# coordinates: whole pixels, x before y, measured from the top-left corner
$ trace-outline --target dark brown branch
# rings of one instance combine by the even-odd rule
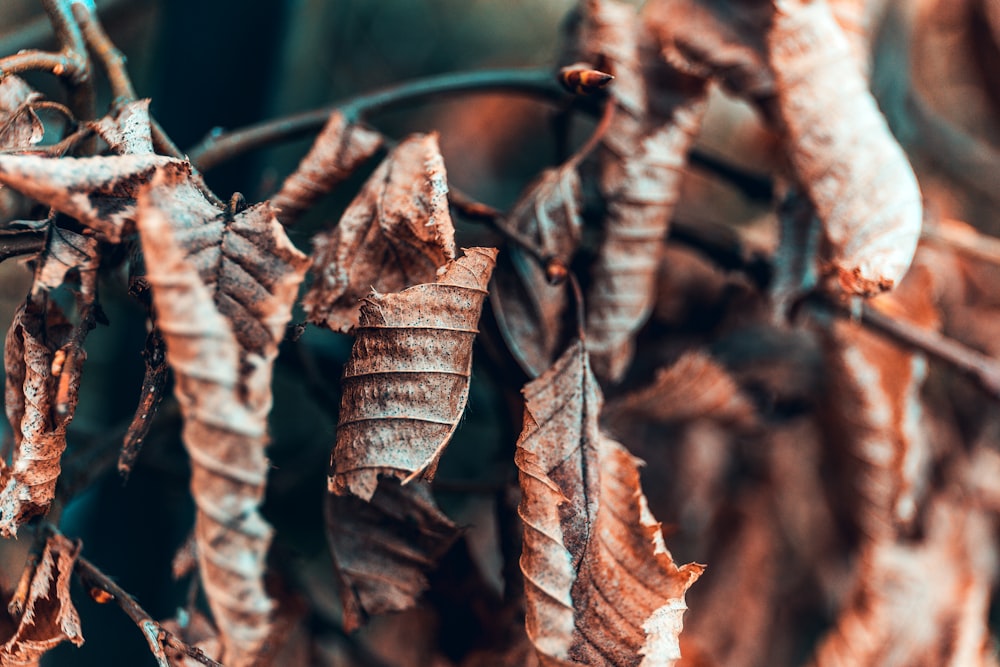
[[[357,122],[373,114],[416,101],[460,94],[483,93],[507,93],[525,95],[554,102],[565,101],[569,96],[558,84],[549,68],[507,69],[452,73],[413,80],[381,90],[363,94],[330,106],[268,121],[227,133],[212,133],[188,152],[191,160],[199,169],[204,171],[245,152],[279,141],[296,138],[319,130],[334,111],[340,111],[349,122]]]
[[[158,329],[154,328],[149,334],[143,354],[145,369],[140,398],[138,406],[124,438],[118,462],[118,470],[124,480],[127,480],[141,449],[143,443],[148,435],[166,388],[169,375],[169,367],[166,361],[164,340]]]
[[[125,67],[125,59],[123,55],[111,41],[103,27],[90,10],[81,3],[77,3],[72,6],[73,15],[81,31],[83,39],[94,57],[102,66],[108,78],[114,98],[113,106],[136,99],[136,95],[133,85]]]
[[[28,255],[34,255],[44,250],[46,242],[46,230],[1,230],[0,235],[0,262],[9,258]]]
[[[110,596],[142,632],[154,656],[161,665],[168,666],[169,662],[164,651],[165,647],[180,652],[201,664],[212,667],[222,667],[220,663],[210,658],[199,649],[191,646],[165,629],[146,612],[132,596],[85,558],[78,557],[75,567],[75,571],[80,580],[88,589],[102,591]],[[54,528],[49,527],[49,531],[56,532]]]

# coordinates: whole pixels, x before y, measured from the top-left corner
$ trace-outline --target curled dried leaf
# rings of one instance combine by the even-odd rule
[[[361,299],[371,291],[395,292],[413,285],[433,280],[437,270],[455,257],[454,230],[448,207],[446,174],[436,134],[412,136],[398,146],[375,171],[332,231],[315,236],[312,263],[315,281],[303,300],[303,306],[311,322],[339,331],[348,331],[357,325]]]
[[[467,403],[472,363],[472,348],[497,251],[491,248],[470,248],[464,256],[450,262],[436,282],[417,285],[396,294],[372,294],[362,305],[356,340],[344,371],[342,402],[328,488],[339,495],[349,493],[370,501],[380,475],[393,476],[408,481],[418,478],[431,479]]]
[[[551,365],[566,342],[563,320],[567,304],[566,285],[552,285],[544,268],[522,248],[512,244],[499,258],[490,299],[500,330],[508,347],[526,373],[535,378]],[[575,164],[569,163],[556,168],[547,169],[527,188],[513,208],[505,223],[534,245],[539,255],[557,260],[563,266],[567,266],[579,243],[582,223],[579,207],[580,183]]]
[[[135,216],[135,198],[140,187],[149,181],[157,167],[182,161],[151,154],[81,158],[52,158],[23,155],[0,155],[0,182],[63,213],[76,219],[110,242],[118,242],[123,235],[133,231]]]
[[[154,153],[151,134],[151,126],[149,114],[149,98],[129,102],[113,108],[110,114],[88,125],[107,143],[109,148],[118,155],[139,154],[150,154]]]
[[[515,459],[520,471],[522,495],[519,513],[525,525],[521,568],[526,582],[526,628],[543,665],[672,665],[680,656],[678,640],[685,608],[684,594],[704,569],[695,563],[677,567],[664,543],[660,526],[648,509],[639,484],[638,460],[597,428],[602,399],[581,342],[570,346],[552,368],[525,387],[525,420]]]
[[[269,638],[272,603],[264,589],[263,576],[272,529],[259,513],[269,467],[263,451],[267,443],[267,415],[271,405],[270,374],[308,260],[289,242],[269,205],[261,204],[239,212],[215,209],[192,180],[190,169],[171,165],[159,171],[139,196],[139,229],[158,322],[166,343],[167,359],[176,376],[175,392],[184,417],[183,439],[192,462],[192,492],[197,508],[195,534],[204,591],[221,633],[226,665],[253,665]]]
[[[293,173],[286,178],[279,192],[273,197],[271,204],[277,210],[282,224],[290,226],[320,197],[329,192],[376,152],[382,144],[381,134],[354,123],[349,123],[339,111],[332,114],[308,153]]]
[[[766,48],[776,83],[777,103],[789,144],[790,160],[797,180],[804,186],[822,221],[827,244],[825,274],[834,277],[842,290],[851,294],[872,295],[896,286],[910,266],[919,238],[922,220],[921,193],[905,153],[893,137],[867,85],[867,81],[843,33],[825,2],[777,1]]]
[[[27,565],[34,570],[25,574],[25,580],[28,584],[26,596],[20,606],[20,614],[15,632],[0,645],[0,664],[14,666],[36,667],[45,653],[64,641],[69,641],[80,647],[84,642],[79,617],[70,597],[70,585],[72,573],[81,545],[60,535],[48,537],[41,555],[36,562]]]
[[[43,125],[30,105],[41,98],[40,94],[32,89],[23,79],[13,75],[0,77],[0,151],[11,151],[29,147],[37,143],[42,139],[44,132]]]
[[[354,497],[328,494],[325,503],[326,532],[338,580],[346,630],[351,631],[361,626],[368,616],[411,608],[428,585],[427,574],[460,534],[460,529],[437,508],[426,482],[414,482],[402,487],[396,480],[382,479],[369,502]]]

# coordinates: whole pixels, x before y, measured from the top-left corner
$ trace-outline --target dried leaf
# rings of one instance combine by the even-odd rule
[[[140,154],[150,154],[154,152],[151,135],[151,127],[149,113],[149,98],[130,102],[113,108],[110,114],[89,124],[92,128],[108,145],[111,150],[118,155]]]
[[[538,376],[553,363],[566,342],[563,319],[568,301],[565,285],[551,285],[544,268],[524,250],[512,244],[500,257],[491,292],[491,304],[501,333],[511,352],[526,373],[533,377]],[[579,209],[580,183],[575,163],[546,170],[525,190],[504,223],[533,245],[542,257],[558,259],[567,266],[580,241],[582,222]]]
[[[293,173],[286,178],[279,192],[273,197],[271,204],[277,210],[282,224],[290,226],[323,195],[329,192],[376,152],[382,144],[382,135],[354,123],[349,123],[338,110],[332,114],[308,153]]]
[[[651,384],[615,400],[605,411],[609,418],[630,419],[637,417],[662,423],[687,421],[705,418],[736,425],[748,426],[755,422],[755,412],[753,406],[727,371],[705,353],[696,351],[684,353],[670,368],[660,368]]]
[[[410,286],[431,281],[439,268],[455,257],[454,230],[448,208],[446,175],[435,134],[412,136],[397,147],[374,172],[362,190],[345,212],[338,226],[330,232],[315,236],[312,264],[316,280],[302,301],[310,322],[340,331],[347,331],[357,326],[361,301],[371,290],[395,292]]]
[[[984,514],[957,499],[941,495],[932,502],[923,536],[914,542],[883,541],[875,543],[862,556],[862,565],[850,603],[842,612],[835,627],[819,645],[812,664],[818,667],[849,665],[859,667],[938,667],[942,665],[969,667],[994,667],[997,663],[988,625],[991,590],[996,578],[995,541],[992,523]]]
[[[702,85],[676,80],[678,94],[668,95],[666,90],[648,89],[640,46],[643,30],[632,7],[608,0],[586,2],[580,33],[581,48],[588,57],[617,77],[611,92],[617,110],[605,137],[599,186],[608,206],[604,234],[592,272],[593,280],[587,301],[587,343],[597,376],[610,381],[620,381],[631,360],[633,336],[649,317],[655,298],[656,269],[662,244],[679,191],[681,173],[705,108]]]
[[[11,151],[29,147],[37,143],[42,139],[44,132],[43,125],[30,105],[41,98],[41,94],[35,91],[22,79],[11,74],[0,78],[0,151]]]
[[[372,294],[362,305],[357,337],[344,372],[342,402],[328,489],[340,495],[349,493],[370,501],[380,475],[395,476],[405,482],[419,478],[431,479],[462,414],[467,401],[472,362],[472,345],[497,251],[491,248],[470,248],[464,256],[449,263],[437,282],[417,285],[397,294]]]
[[[789,144],[789,156],[796,178],[806,190],[822,221],[828,248],[824,274],[835,277],[841,289],[852,294],[875,294],[897,285],[909,267],[919,239],[922,218],[921,197],[918,184],[904,152],[893,137],[870,91],[859,63],[852,57],[849,43],[824,2],[778,1],[767,41],[769,61],[775,76],[778,106]]]
[[[192,491],[197,507],[195,530],[203,587],[222,636],[226,665],[252,665],[269,637],[272,603],[264,590],[263,575],[272,530],[259,513],[269,467],[263,451],[267,443],[267,415],[271,406],[270,373],[308,260],[289,242],[269,205],[261,204],[239,212],[218,210],[203,196],[186,164],[172,164],[160,170],[139,194],[139,229],[158,322],[166,343],[167,359],[175,373],[175,392],[184,417],[183,439],[192,461]]]
[[[437,508],[426,482],[414,482],[402,487],[396,480],[382,479],[369,502],[350,496],[327,495],[325,508],[327,536],[337,573],[346,630],[352,631],[362,625],[368,616],[403,610],[413,606],[428,584],[426,575],[460,534],[459,529]]]
[[[0,182],[63,213],[76,219],[110,242],[118,242],[122,236],[134,230],[136,194],[142,185],[148,182],[158,167],[170,164],[187,164],[181,161],[151,154],[139,155],[80,158],[52,158],[23,155],[0,155]]]
[[[31,294],[15,315],[5,341],[4,360],[6,374],[5,403],[7,416],[13,430],[15,447],[12,464],[0,468],[0,535],[11,537],[26,520],[46,512],[53,499],[60,470],[60,458],[66,447],[66,428],[74,417],[85,353],[81,345],[92,324],[98,261],[96,240],[51,225],[46,249],[39,258]],[[46,293],[64,285],[71,270],[79,280],[79,289],[73,289],[80,320],[76,327],[70,324],[55,301]]]
[[[64,641],[69,641],[80,647],[84,642],[79,617],[70,597],[70,583],[73,570],[81,545],[60,535],[48,537],[43,551],[32,572],[24,574],[31,577],[16,630],[0,647],[0,664],[7,666],[37,666],[45,653]]]
[[[543,665],[671,665],[680,656],[678,642],[685,606],[684,593],[704,569],[694,563],[677,568],[664,544],[659,523],[651,516],[639,485],[638,461],[621,446],[599,431],[597,421],[602,399],[581,342],[572,345],[549,371],[525,387],[525,420],[515,459],[520,471],[522,498],[519,513],[525,524],[521,566],[526,586],[527,630]]]

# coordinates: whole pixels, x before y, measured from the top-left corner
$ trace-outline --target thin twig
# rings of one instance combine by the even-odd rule
[[[127,481],[144,442],[149,433],[159,406],[163,399],[169,375],[169,367],[166,361],[164,340],[159,330],[155,327],[148,335],[143,355],[145,370],[139,402],[132,420],[124,437],[118,461],[118,470],[124,481]]]
[[[201,664],[211,667],[223,667],[220,663],[208,657],[202,650],[188,644],[165,629],[146,612],[131,595],[89,561],[81,556],[77,560],[74,569],[81,582],[89,589],[96,589],[110,595],[118,605],[142,632],[157,662],[164,667],[170,667],[164,649],[169,648],[184,654]],[[58,532],[52,527],[48,527],[51,532]]]
[[[73,4],[72,9],[73,16],[79,26],[84,40],[92,54],[102,66],[108,78],[114,98],[113,106],[136,99],[136,94],[131,80],[125,67],[125,58],[120,51],[112,42],[98,20],[84,4],[78,2]]]
[[[96,116],[95,96],[90,63],[82,33],[74,18],[72,10],[73,0],[42,0],[42,4],[51,21],[61,52],[67,59],[68,69],[52,70],[54,74],[63,77],[68,83],[72,110],[77,119],[88,120]]]
[[[513,93],[558,102],[569,97],[556,81],[550,69],[546,68],[506,69],[451,73],[412,80],[384,89],[359,95],[331,106],[274,119],[227,133],[211,133],[200,143],[189,151],[190,160],[200,169],[206,171],[242,153],[279,141],[291,139],[318,131],[335,111],[340,111],[348,122],[357,122],[372,114],[418,100],[473,93]]]
[[[46,230],[1,230],[0,235],[0,262],[13,257],[37,254],[46,248]]]
[[[925,225],[921,233],[922,238],[938,245],[943,245],[969,257],[994,264],[1000,265],[1000,239],[979,232],[970,227],[964,229],[951,224],[943,225]]]

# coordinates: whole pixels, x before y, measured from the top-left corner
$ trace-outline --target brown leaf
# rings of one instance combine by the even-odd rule
[[[0,79],[0,151],[11,151],[29,147],[41,141],[44,131],[43,125],[32,108],[32,103],[43,97],[31,88],[23,79],[13,75],[9,75]]]
[[[166,343],[167,359],[175,373],[175,392],[184,417],[183,439],[192,462],[192,490],[197,508],[195,531],[201,575],[206,596],[221,632],[226,665],[252,665],[269,636],[272,604],[263,587],[263,573],[272,530],[259,513],[268,470],[264,449],[267,443],[267,415],[271,406],[270,372],[308,261],[287,238],[267,203],[238,212],[217,210],[201,193],[186,164],[171,164],[157,172],[151,183],[140,192],[138,225],[158,322]]]
[[[467,401],[472,362],[472,345],[497,251],[491,248],[470,248],[464,256],[451,262],[436,282],[417,285],[396,294],[371,294],[362,305],[356,340],[344,371],[342,402],[328,488],[339,495],[349,493],[370,501],[380,475],[394,476],[405,481],[433,478],[438,462],[464,410]]]
[[[978,510],[970,508],[958,499],[941,494],[931,503],[923,536],[914,542],[889,540],[875,543],[862,554],[862,563],[856,586],[848,606],[842,611],[835,627],[819,645],[812,664],[818,667],[849,665],[860,667],[936,667],[942,665],[992,667],[997,664],[988,624],[991,591],[996,579],[995,538],[991,520]]]
[[[347,331],[357,327],[361,301],[371,290],[392,292],[433,280],[438,269],[455,257],[454,230],[448,208],[446,175],[435,134],[412,136],[397,147],[376,170],[332,231],[315,236],[312,264],[315,281],[303,300],[303,306],[311,322],[339,331]]]
[[[80,647],[84,642],[79,617],[70,597],[70,583],[74,565],[81,545],[60,535],[48,537],[43,551],[32,572],[24,574],[30,578],[25,599],[19,604],[20,616],[16,630],[0,647],[0,664],[7,666],[37,666],[45,653],[64,641],[69,641]]]
[[[641,41],[647,37],[632,7],[608,0],[591,0],[585,4],[579,39],[584,55],[617,78],[610,92],[617,109],[605,137],[601,163],[600,188],[608,206],[603,238],[592,270],[593,280],[587,299],[587,343],[597,376],[610,381],[620,381],[632,358],[632,338],[649,317],[655,298],[656,269],[660,250],[679,191],[682,170],[705,108],[702,85],[676,78],[674,95],[647,82]]]
[[[679,656],[678,637],[681,631],[685,592],[703,571],[701,564],[675,565],[664,544],[659,523],[651,516],[639,485],[638,461],[621,446],[600,432],[597,421],[602,399],[581,342],[575,344],[542,376],[525,386],[525,420],[515,459],[520,471],[522,498],[519,513],[525,524],[521,569],[525,576],[528,632],[543,665],[671,665]]]
[[[428,584],[426,575],[460,534],[459,529],[437,507],[426,483],[418,481],[402,486],[396,480],[382,479],[369,502],[354,497],[328,494],[325,502],[326,532],[337,575],[343,609],[345,630],[352,631],[362,625],[368,616],[406,609],[413,606]]]
[[[186,164],[182,161],[151,154],[138,155],[79,158],[52,158],[23,155],[0,155],[0,182],[65,214],[77,219],[82,224],[92,229],[106,241],[116,242],[134,229],[136,195],[141,186],[148,182],[157,168],[169,164]]]
[[[105,141],[113,152],[119,155],[138,154],[150,154],[154,152],[151,135],[151,127],[149,113],[149,98],[130,102],[113,108],[110,114],[89,124],[91,128]]]
[[[660,369],[651,384],[615,400],[605,411],[609,418],[630,419],[637,417],[662,423],[681,422],[705,418],[736,425],[748,426],[755,422],[755,412],[753,406],[727,371],[704,352],[692,351],[684,354],[670,367]]]
[[[775,75],[778,105],[789,145],[790,160],[797,180],[803,185],[822,220],[828,248],[824,274],[836,277],[841,289],[852,294],[873,294],[889,289],[900,281],[910,264],[918,242],[922,219],[921,196],[917,181],[901,147],[894,139],[868,87],[867,80],[825,2],[779,2],[767,39],[768,58]]]
[[[513,244],[500,256],[491,294],[491,304],[501,333],[509,349],[526,373],[533,377],[538,376],[553,363],[566,342],[563,319],[568,301],[565,285],[551,285],[544,268],[523,249]],[[579,209],[580,183],[575,164],[566,164],[557,168],[547,169],[525,190],[504,223],[532,243],[542,257],[558,259],[567,266],[580,241],[582,222]]]
[[[87,356],[81,345],[91,326],[96,292],[96,274],[99,260],[96,240],[54,226],[50,227],[46,248],[38,259],[32,292],[16,314],[7,335],[4,351],[6,377],[5,398],[6,413],[14,433],[15,447],[11,466],[0,465],[0,533],[6,537],[13,536],[26,520],[46,512],[53,499],[60,470],[60,458],[66,447],[66,429],[75,414],[83,362]],[[72,270],[80,284],[73,290],[80,321],[75,326],[70,324],[54,299],[49,298],[48,292],[62,286]]]
[[[282,224],[290,226],[323,195],[329,192],[376,152],[382,144],[381,134],[354,123],[349,123],[338,110],[332,114],[311,148],[293,173],[286,178],[280,190],[270,202],[277,211]]]

